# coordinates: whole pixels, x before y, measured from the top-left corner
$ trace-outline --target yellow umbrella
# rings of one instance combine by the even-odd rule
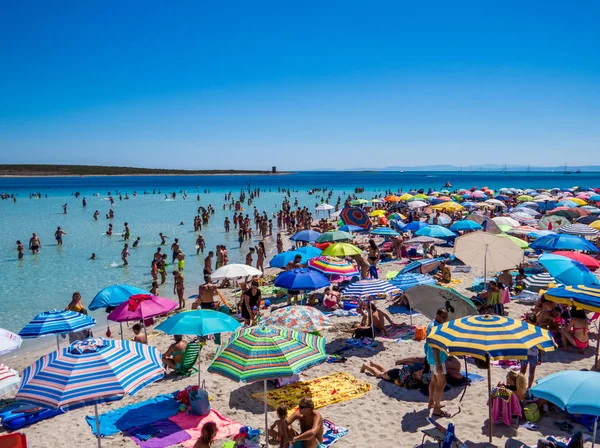
[[[403,201],[407,201],[413,198],[413,196],[412,195],[408,193],[404,193],[404,194],[400,196],[400,200]]]
[[[577,205],[582,206],[587,205],[587,202],[582,199],[574,197],[571,197],[564,199],[577,204]]]
[[[600,220],[599,220],[592,222],[589,226],[597,230],[600,230]]]
[[[455,202],[450,201],[448,202],[442,203],[431,207],[432,210],[455,211],[463,210],[463,206]]]
[[[385,216],[386,212],[383,210],[382,210],[379,209],[372,212],[371,212],[369,216],[374,217],[380,217]]]

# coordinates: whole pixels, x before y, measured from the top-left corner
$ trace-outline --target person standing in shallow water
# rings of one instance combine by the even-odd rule
[[[16,245],[17,243],[18,258],[19,260],[23,259],[24,253],[24,249],[23,245],[20,240],[17,240]]]
[[[58,246],[62,246],[63,241],[62,240],[62,236],[68,234],[62,230],[60,226],[59,226],[56,231],[55,233],[55,237]]]
[[[29,241],[29,248],[32,252],[34,254],[38,253],[41,248],[41,242],[39,238],[36,234],[37,233],[33,233],[33,234]]]

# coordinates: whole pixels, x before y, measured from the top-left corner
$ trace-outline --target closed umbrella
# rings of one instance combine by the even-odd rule
[[[478,314],[477,308],[473,302],[453,289],[429,284],[425,284],[408,289],[405,293],[411,308],[416,310],[432,320],[435,319],[438,309],[443,308],[448,311],[450,320],[458,319],[464,317]]]
[[[88,329],[94,326],[96,323],[95,319],[87,315],[72,311],[66,311],[52,310],[54,311],[43,312],[34,317],[19,333],[19,336],[26,339],[41,337],[52,335],[56,336],[57,349],[60,349],[59,336],[61,335]]]
[[[363,250],[354,245],[346,243],[336,243],[327,247],[320,255],[326,256],[349,257],[355,255],[361,255]]]
[[[289,377],[299,373],[326,360],[327,356],[325,349],[325,338],[308,333],[291,330],[285,328],[261,326],[244,328],[233,333],[232,338],[219,349],[208,371],[222,375],[234,381],[251,382],[263,380],[264,386],[265,437],[268,441],[267,386],[267,380]]]
[[[547,270],[550,274],[560,282],[568,286],[577,285],[591,285],[598,284],[599,280],[593,275],[589,269],[579,262],[563,256],[551,254],[544,254],[539,257],[539,261]]]
[[[544,351],[554,351],[554,344],[551,334],[546,330],[523,321],[501,316],[476,315],[453,320],[432,328],[427,337],[427,343],[431,346],[452,355],[461,356],[470,356],[487,361],[488,366],[489,434],[489,442],[492,443],[492,418],[491,373],[490,369],[492,360],[503,359],[515,360],[526,359],[528,350],[535,347]]]
[[[303,306],[297,305],[277,309],[264,318],[263,324],[270,326],[275,326],[288,328],[292,330],[301,331],[312,333],[321,331],[333,325],[331,321],[327,316],[317,309],[311,306]]]
[[[206,336],[214,334],[233,332],[241,327],[241,323],[228,315],[217,311],[202,309],[182,312],[170,317],[157,326],[155,329],[170,335],[183,335]],[[198,355],[198,384],[200,387],[200,365],[201,357]]]
[[[18,335],[14,333],[4,329],[0,328],[0,357],[10,352],[19,348],[22,342],[22,338]]]
[[[592,448],[594,447],[597,433],[598,418],[600,417],[600,373],[592,371],[571,371],[567,370],[554,373],[537,381],[535,386],[530,391],[533,396],[546,400],[571,414],[576,414],[591,415],[595,417],[594,422],[594,427],[592,439]]]
[[[101,446],[97,404],[121,399],[126,395],[133,395],[149,384],[164,377],[164,368],[161,361],[161,355],[157,348],[146,344],[129,341],[98,338],[75,342],[68,347],[44,356],[23,371],[20,387],[15,397],[21,402],[50,408],[67,410],[94,404],[98,447]]]
[[[472,267],[483,270],[487,280],[487,271],[495,272],[513,268],[519,264],[523,258],[523,250],[518,247],[514,242],[501,236],[492,234],[485,232],[476,232],[458,237],[455,241],[455,248],[454,252],[455,256],[466,264]]]
[[[330,242],[347,241],[351,241],[354,237],[352,234],[345,231],[335,230],[337,231],[330,231],[322,233],[316,240],[317,243]],[[361,230],[361,228],[357,228]]]
[[[600,249],[589,241],[576,235],[560,234],[554,234],[556,235],[551,235],[541,238],[530,244],[531,249],[548,251],[565,250],[577,250],[595,253],[600,252]]]
[[[243,264],[228,264],[219,268],[212,273],[211,276],[212,279],[230,278],[238,278],[252,276],[262,276],[262,271],[251,266]]]
[[[129,299],[130,296],[140,294],[150,294],[150,292],[134,286],[123,284],[115,284],[100,290],[93,299],[88,308],[92,311],[98,309],[102,308],[115,307]]]
[[[297,232],[289,238],[291,239],[289,240],[296,241],[301,241],[310,243],[314,243],[321,234],[322,233],[311,230],[303,230],[298,232]]]

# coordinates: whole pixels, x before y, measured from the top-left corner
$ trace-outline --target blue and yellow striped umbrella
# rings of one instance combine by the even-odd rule
[[[522,321],[495,315],[477,315],[449,321],[432,329],[427,337],[427,341],[430,345],[451,355],[459,355],[470,356],[485,360],[487,355],[492,360],[508,359],[512,360],[527,359],[527,349],[536,347],[544,351],[554,351],[554,343],[552,337],[548,331]]]
[[[221,347],[208,370],[209,372],[220,374],[235,381],[250,382],[288,377],[298,373],[322,362],[328,357],[325,351],[325,338],[303,332],[265,326],[244,328],[233,333],[232,338]]]
[[[548,289],[545,294],[545,298],[553,302],[574,306],[586,310],[600,313],[600,285],[584,286],[586,285],[580,285],[576,286],[570,286]]]

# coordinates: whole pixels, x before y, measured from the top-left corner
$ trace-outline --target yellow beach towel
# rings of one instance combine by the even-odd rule
[[[345,401],[359,397],[369,392],[371,388],[370,384],[360,380],[345,372],[338,372],[312,380],[299,382],[271,391],[267,392],[267,401],[270,406],[275,409],[279,406],[286,406],[290,415],[297,407],[300,399],[306,397],[312,398],[315,408],[321,408],[328,405]],[[259,392],[251,395],[254,398],[262,402],[264,398],[264,392]]]

